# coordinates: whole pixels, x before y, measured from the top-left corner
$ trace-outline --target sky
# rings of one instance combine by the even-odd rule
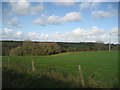
[[[65,42],[93,42],[102,41],[105,43],[110,43],[108,42],[114,43],[118,43],[118,3],[116,2],[29,2],[25,0],[21,0],[25,2],[16,1],[18,2],[3,2],[0,5],[2,8],[2,30],[0,30],[0,35],[2,36],[1,40],[25,40],[40,41],[44,41]]]

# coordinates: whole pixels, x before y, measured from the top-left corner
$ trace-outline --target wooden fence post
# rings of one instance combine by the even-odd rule
[[[82,71],[80,64],[78,64],[78,67],[79,71],[82,84],[83,88],[84,87],[84,83]]]
[[[32,60],[32,70],[34,73],[35,69],[34,64],[34,60]]]

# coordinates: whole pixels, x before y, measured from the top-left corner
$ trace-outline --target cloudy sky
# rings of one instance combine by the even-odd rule
[[[25,0],[21,0],[25,2],[2,2],[2,22],[3,28],[0,32],[0,35],[2,35],[2,39],[5,40],[23,40],[44,41],[52,41],[73,42],[91,42],[102,41],[108,44],[110,37],[109,33],[110,35],[111,33],[111,42],[114,43],[118,43],[118,3],[116,2],[65,2],[29,2]]]

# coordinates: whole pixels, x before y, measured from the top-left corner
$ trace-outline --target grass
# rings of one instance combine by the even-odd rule
[[[112,52],[106,51],[100,51],[96,52],[85,52],[67,53],[57,55],[49,56],[10,56],[10,68],[18,70],[24,72],[24,71],[31,72],[31,62],[34,58],[35,64],[35,72],[50,72],[52,71],[57,72],[64,77],[68,77],[70,79],[69,77],[72,77],[79,78],[79,75],[78,66],[76,65],[80,64],[82,68],[83,73],[83,77],[86,84],[89,86],[89,85],[93,87],[99,86],[104,87],[117,87],[118,81],[118,51],[110,51]],[[7,67],[7,61],[8,57],[7,56],[3,56],[5,57],[2,57],[3,65],[5,67]],[[90,82],[87,84],[88,80]],[[49,77],[51,75],[50,73]],[[98,81],[97,83],[95,82]],[[78,80],[77,78],[76,80]],[[60,87],[59,85],[58,87]]]
[[[60,87],[62,88],[66,87],[65,85],[61,84],[57,84],[57,81],[56,83],[54,79],[54,81],[47,77],[46,78],[44,74],[46,73],[42,73],[42,75],[37,73],[33,73],[29,72],[29,74],[27,71],[27,73],[16,70],[5,68],[4,67],[3,74],[3,78],[5,78],[5,80],[3,80],[3,88],[29,88],[27,87],[32,88],[52,88],[52,87],[56,88]]]

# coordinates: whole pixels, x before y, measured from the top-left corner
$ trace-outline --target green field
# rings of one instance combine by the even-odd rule
[[[79,73],[78,66],[76,65],[80,64],[82,69],[83,74],[84,82],[87,82],[90,76],[91,77],[96,81],[101,82],[103,84],[108,85],[105,87],[117,87],[118,81],[118,51],[98,51],[96,52],[80,52],[68,53],[58,54],[50,56],[9,56],[9,68],[10,68],[24,72],[31,72],[31,64],[32,60],[34,60],[35,66],[35,72],[33,73],[39,73],[44,71],[48,72],[55,71],[53,72],[58,72],[59,74],[64,76],[64,77],[68,75],[72,75],[74,77],[79,77]],[[8,56],[3,56],[2,59],[3,67],[8,67]],[[60,87],[59,85],[58,87]]]

